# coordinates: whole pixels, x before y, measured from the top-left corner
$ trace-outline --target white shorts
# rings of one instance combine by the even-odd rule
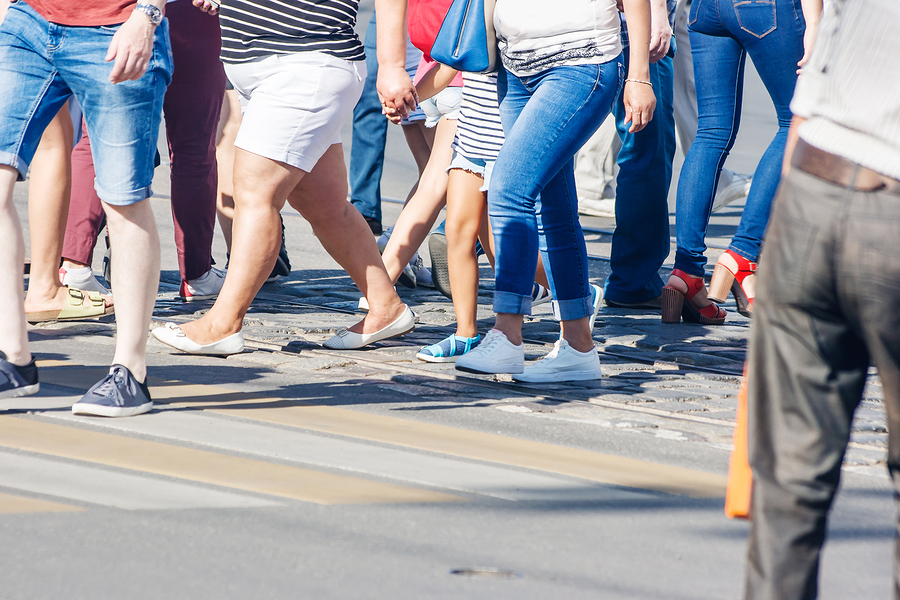
[[[291,54],[275,55],[253,62],[225,65],[226,74],[240,96],[243,118],[235,143],[237,148],[310,172],[331,145],[341,143],[341,129],[350,116],[361,95],[366,75],[366,66],[364,61],[346,61],[321,52],[300,52]]]

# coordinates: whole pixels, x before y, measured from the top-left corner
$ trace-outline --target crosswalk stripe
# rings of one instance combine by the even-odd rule
[[[17,416],[0,416],[0,446],[37,453],[200,482],[263,494],[323,504],[445,502],[461,499],[448,494],[396,485],[308,469],[232,456],[206,451],[53,424]]]
[[[651,462],[473,431],[328,406],[306,406],[285,398],[267,397],[258,393],[241,392],[215,386],[162,380],[150,378],[151,392],[155,402],[175,408],[191,408],[239,418],[321,432],[482,461],[543,471],[597,482],[698,498],[716,498],[725,496],[726,476]],[[48,374],[54,383],[71,386],[73,378],[81,378],[83,374],[69,370],[68,374],[50,368]]]
[[[126,434],[135,434],[245,454],[260,458],[274,458],[315,466],[322,466],[349,472],[357,472],[444,489],[490,496],[515,501],[589,501],[633,498],[640,492],[551,474],[510,468],[503,466],[355,440],[245,420],[227,418],[204,411],[174,410],[161,410],[150,418],[120,419],[90,419],[90,424]],[[68,411],[52,411],[44,415],[65,421],[85,421],[85,417],[74,416]],[[71,404],[77,397],[60,398],[60,404]]]
[[[0,451],[0,481],[5,487],[101,505],[130,510],[160,510],[210,508],[253,508],[279,505],[270,499],[211,489],[202,486],[176,482],[104,468],[15,453]]]
[[[58,512],[76,512],[86,510],[82,507],[76,506],[0,492],[0,515],[7,514],[39,513]]]

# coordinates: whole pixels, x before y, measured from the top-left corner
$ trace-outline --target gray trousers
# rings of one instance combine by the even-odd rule
[[[870,360],[876,365],[882,380],[889,425],[888,467],[896,489],[900,491],[900,412],[900,201],[900,196],[881,192],[856,192],[824,182],[794,168],[782,181],[774,204],[760,267],[749,353],[749,449],[754,478],[751,531],[746,582],[746,599],[815,599],[820,551],[824,540],[826,521],[839,481],[842,461],[848,443],[853,414],[861,399]],[[893,598],[899,599],[897,549],[895,545]]]

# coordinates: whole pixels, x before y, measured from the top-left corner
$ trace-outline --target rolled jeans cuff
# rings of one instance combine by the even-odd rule
[[[532,299],[530,295],[526,296],[510,292],[496,291],[494,293],[493,309],[495,313],[502,313],[524,315],[531,315],[531,309]]]
[[[147,186],[136,190],[125,192],[112,192],[101,189],[96,183],[95,188],[97,194],[104,203],[115,206],[127,206],[136,204],[152,196],[151,186]]]
[[[591,316],[594,312],[593,307],[593,297],[590,295],[586,297],[560,301],[554,299],[551,304],[553,311],[554,317],[561,321],[566,321],[575,320]]]
[[[0,151],[0,165],[6,165],[15,168],[19,174],[17,180],[20,182],[25,180],[28,169],[28,165],[21,158],[15,154],[3,151]]]

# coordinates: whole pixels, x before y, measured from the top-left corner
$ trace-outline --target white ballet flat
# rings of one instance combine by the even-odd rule
[[[187,353],[205,355],[216,355],[220,356],[238,354],[244,351],[244,338],[242,332],[235,333],[219,341],[204,345],[199,344],[189,339],[177,324],[169,322],[163,327],[158,327],[152,330],[153,336],[158,340],[170,346]]]
[[[415,327],[415,317],[412,311],[406,306],[404,312],[391,324],[372,334],[360,334],[351,332],[346,328],[338,330],[334,336],[323,343],[326,348],[346,350],[357,349],[382,340],[412,332]]]

